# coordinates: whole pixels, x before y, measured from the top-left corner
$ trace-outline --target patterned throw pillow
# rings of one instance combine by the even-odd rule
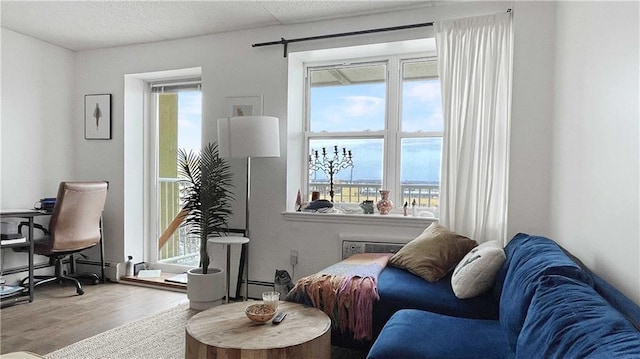
[[[506,258],[505,253],[499,241],[489,241],[479,245],[470,251],[457,265],[452,275],[451,282],[454,293],[458,298],[463,299],[474,297],[483,293],[493,286],[497,272]]]

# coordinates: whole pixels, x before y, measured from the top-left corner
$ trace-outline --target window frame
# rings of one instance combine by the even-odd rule
[[[318,62],[303,62],[304,95],[303,99],[303,125],[302,123],[304,159],[306,159],[311,150],[309,144],[312,139],[369,139],[383,139],[382,175],[381,188],[391,189],[391,198],[396,209],[402,207],[401,158],[401,143],[404,138],[443,138],[445,131],[427,131],[407,132],[402,130],[403,69],[405,63],[428,61],[437,62],[437,55],[431,52],[397,54],[362,58],[342,59]],[[335,132],[311,132],[310,103],[310,91],[311,71],[315,70],[349,66],[365,66],[383,63],[386,67],[386,88],[384,128],[382,130],[370,131]],[[308,161],[304,160],[302,178],[302,187],[303,193],[309,193],[309,166]]]
[[[154,268],[171,272],[188,270],[198,266],[164,262],[160,260],[161,251],[158,247],[158,240],[163,231],[160,227],[160,218],[161,214],[159,210],[160,192],[160,184],[159,141],[161,136],[158,115],[159,95],[167,93],[174,93],[179,95],[180,92],[195,91],[202,93],[202,76],[186,76],[177,78],[171,77],[151,80],[145,82],[145,91],[147,100],[146,107],[148,113],[147,124],[150,135],[147,151],[149,181],[152,181],[150,187],[146,189],[148,220],[146,232],[149,234],[145,240],[147,262]],[[202,134],[204,121],[202,121],[200,130]],[[201,118],[204,107],[201,106]]]

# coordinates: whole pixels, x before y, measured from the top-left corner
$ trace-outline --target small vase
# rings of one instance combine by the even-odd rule
[[[393,208],[393,202],[390,200],[388,198],[390,191],[388,190],[380,190],[379,192],[381,196],[381,198],[376,204],[376,206],[378,210],[381,215],[387,215]]]

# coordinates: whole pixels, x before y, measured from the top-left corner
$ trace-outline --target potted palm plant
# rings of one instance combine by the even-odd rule
[[[207,250],[207,242],[210,237],[221,236],[227,232],[228,219],[231,214],[231,202],[233,198],[230,166],[226,160],[219,157],[218,148],[216,144],[209,143],[198,153],[181,149],[178,152],[178,173],[183,184],[181,191],[182,196],[181,201],[184,219],[180,225],[186,229],[188,234],[199,237],[200,267],[192,269],[187,272],[188,278],[187,290],[191,308],[202,310],[214,306],[220,302],[225,292],[223,270],[216,268],[209,268],[210,256]]]

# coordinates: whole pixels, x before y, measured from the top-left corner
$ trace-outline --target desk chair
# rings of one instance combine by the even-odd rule
[[[102,277],[104,281],[104,253],[102,239],[101,217],[106,200],[107,182],[62,182],[59,186],[56,203],[51,216],[49,224],[48,238],[34,243],[34,254],[49,256],[51,264],[55,264],[55,276],[34,276],[38,281],[34,281],[34,286],[54,281],[61,283],[66,280],[74,283],[78,295],[84,294],[81,284],[76,278],[65,275],[62,266],[62,260],[71,254],[71,271],[73,272],[74,262],[72,254],[82,251],[100,244],[102,273]],[[94,273],[90,273],[91,279],[97,284],[100,278]],[[21,284],[25,285],[29,278],[24,278]]]

